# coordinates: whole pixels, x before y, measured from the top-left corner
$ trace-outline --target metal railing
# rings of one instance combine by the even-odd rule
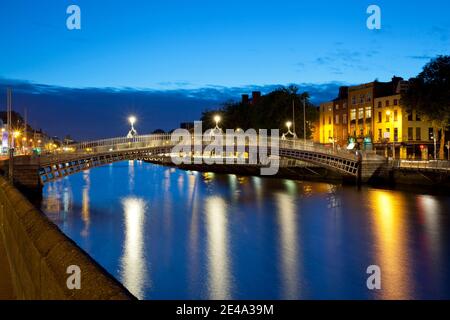
[[[437,170],[450,171],[450,161],[442,160],[392,160],[391,163],[393,168],[401,169],[430,170]]]
[[[65,159],[70,160],[78,157],[82,155],[91,154],[95,155],[99,153],[105,153],[117,151],[138,150],[146,149],[156,147],[170,147],[179,143],[173,142],[171,134],[151,134],[149,135],[142,135],[131,138],[122,137],[83,142],[71,146],[66,150],[55,152],[50,155],[45,155],[46,162],[51,162],[51,159],[60,160]],[[265,141],[264,145],[269,148],[274,143],[279,145],[279,148],[320,153],[334,156],[350,160],[355,160],[356,156],[355,152],[344,149],[339,150],[317,144],[310,140],[296,139],[288,139],[264,137]],[[374,153],[366,152],[362,152],[363,160],[385,160],[385,158]],[[250,138],[246,140],[246,147],[260,147],[260,137],[258,136],[255,143],[255,139]],[[194,137],[195,141],[202,141],[202,136]],[[226,142],[226,136],[222,140]],[[187,144],[192,143],[190,140]],[[202,146],[206,145],[202,143]]]

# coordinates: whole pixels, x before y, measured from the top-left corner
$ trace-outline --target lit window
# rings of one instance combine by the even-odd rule
[[[364,117],[364,109],[362,108],[361,107],[358,111],[358,119],[363,119]]]
[[[353,121],[351,120],[356,120],[356,109],[352,109],[350,112],[350,120]]]

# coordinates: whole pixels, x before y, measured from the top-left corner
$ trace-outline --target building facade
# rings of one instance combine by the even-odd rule
[[[320,144],[336,144],[342,147],[346,146],[351,142],[357,142],[362,149],[375,151],[379,154],[383,154],[387,156],[405,159],[424,159],[428,158],[434,142],[434,135],[431,123],[417,116],[415,111],[408,113],[405,107],[401,105],[401,93],[408,89],[408,82],[398,77],[393,77],[390,82],[381,82],[375,81],[370,83],[348,87],[341,87],[337,98],[330,102],[322,103],[320,107]]]
[[[395,150],[394,158],[411,159],[427,159],[430,147],[433,143],[433,130],[431,122],[421,119],[415,111],[407,112],[406,108],[401,104],[401,93],[392,95],[375,99],[375,119],[374,126],[376,151],[380,154],[384,154],[388,156],[393,156],[393,150]]]
[[[333,142],[341,147],[346,146],[348,141],[348,87],[341,87],[339,90],[339,94],[337,98],[333,102],[333,135],[331,141],[335,141]]]
[[[333,143],[334,135],[334,125],[333,116],[334,102],[327,102],[320,105],[320,143],[324,144]]]

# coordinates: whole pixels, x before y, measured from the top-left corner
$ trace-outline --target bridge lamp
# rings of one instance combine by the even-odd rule
[[[20,132],[19,131],[15,131],[13,134],[15,138],[18,138],[20,136]]]
[[[130,116],[128,119],[132,127],[133,127],[137,120],[135,116]]]
[[[292,123],[293,122],[290,121],[286,122],[286,125],[288,129],[289,132],[292,125]]]
[[[214,120],[216,124],[216,126],[217,128],[220,121],[221,121],[221,117],[219,115],[215,115],[217,116],[214,116]]]

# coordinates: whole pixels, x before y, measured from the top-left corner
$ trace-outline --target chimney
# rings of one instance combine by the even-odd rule
[[[242,104],[246,105],[249,104],[249,95],[247,94],[242,94]]]
[[[253,104],[257,104],[259,101],[261,97],[261,92],[259,91],[253,91],[252,94],[252,102]]]

